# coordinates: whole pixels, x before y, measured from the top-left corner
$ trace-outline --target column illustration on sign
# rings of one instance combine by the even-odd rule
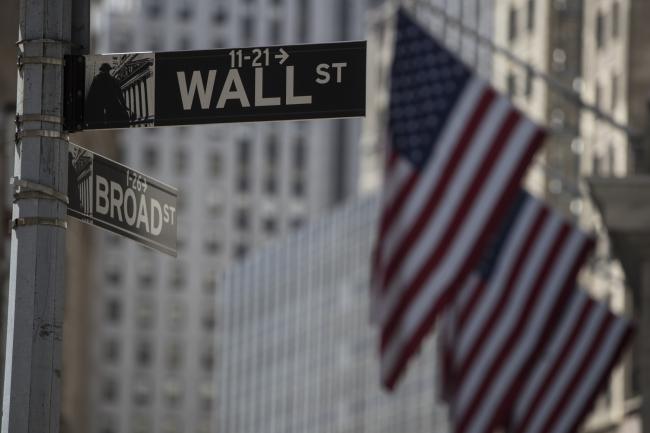
[[[93,153],[71,143],[69,146],[68,157],[68,194],[70,202],[69,207],[69,212],[79,219],[87,222],[92,219],[93,189]]]
[[[154,95],[154,65],[155,61],[153,53],[132,53],[128,54],[102,55],[91,55],[85,57],[85,97],[84,122],[86,128],[111,128],[153,126],[155,112]]]

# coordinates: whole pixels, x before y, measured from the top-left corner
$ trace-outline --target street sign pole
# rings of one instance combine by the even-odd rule
[[[13,208],[5,374],[2,425],[2,433],[59,433],[64,288],[67,168],[68,144],[62,131],[63,85],[63,57],[70,52],[71,28],[71,0],[20,0],[18,47],[20,51],[17,99],[17,128],[15,152],[14,181],[17,191]]]

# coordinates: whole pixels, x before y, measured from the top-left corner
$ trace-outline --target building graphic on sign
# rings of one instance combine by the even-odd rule
[[[69,207],[73,209],[79,209],[78,216],[81,219],[92,216],[93,192],[93,153],[71,143],[68,155],[68,184],[69,192],[68,196],[70,201]]]
[[[92,433],[211,433],[217,431],[213,409],[216,396],[215,330],[220,320],[216,313],[216,281],[221,272],[262,244],[288,234],[355,193],[357,183],[358,147],[361,121],[357,119],[325,120],[206,125],[191,127],[131,128],[114,132],[118,137],[120,162],[178,188],[178,257],[174,260],[104,231],[93,230],[93,244],[100,252],[93,264],[92,318],[89,414],[90,426],[85,431]],[[365,1],[352,0],[329,2],[294,0],[251,2],[236,0],[105,0],[96,10],[97,52],[154,52],[319,43],[364,39]],[[268,84],[264,88],[264,98],[287,97]],[[119,57],[109,71],[119,77]],[[296,81],[295,96],[306,95]],[[217,104],[219,95],[216,88],[212,106]],[[332,81],[336,84],[336,69],[332,69]]]
[[[154,57],[152,53],[132,53],[109,56],[93,55],[85,57],[85,86],[84,127],[89,128],[113,128],[147,126],[152,126],[155,112],[154,97],[154,77],[153,73]]]

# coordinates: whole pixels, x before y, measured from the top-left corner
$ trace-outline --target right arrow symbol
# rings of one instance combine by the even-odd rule
[[[280,53],[281,54],[277,54],[274,56],[276,59],[280,59],[279,63],[282,65],[289,57],[289,54],[282,48],[279,49]]]

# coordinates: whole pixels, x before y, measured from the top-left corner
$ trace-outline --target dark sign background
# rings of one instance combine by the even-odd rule
[[[176,190],[152,178],[106,158],[71,144],[69,152],[71,157],[69,166],[71,170],[68,186],[68,195],[70,199],[68,214],[86,223],[100,227],[137,241],[149,247],[176,257],[177,227],[176,214],[177,194]],[[139,229],[126,223],[123,210],[121,222],[117,217],[111,218],[110,213],[106,215],[97,212],[97,198],[95,197],[97,181],[97,176],[101,176],[109,182],[113,181],[120,185],[124,192],[129,187],[135,190],[136,198],[140,199],[141,192],[134,188],[133,173],[131,176],[131,181],[127,183],[127,172],[134,173],[135,177],[139,176],[146,181],[147,187],[146,192],[142,193],[146,199],[148,213],[150,213],[150,198],[156,199],[162,207],[166,205],[174,208],[174,217],[173,224],[162,223],[162,232],[158,235],[149,234],[142,225]],[[77,159],[72,152],[83,152],[84,165],[82,170],[78,170],[73,161]],[[129,206],[129,214],[133,210]],[[134,209],[135,215],[139,209]]]
[[[237,100],[229,100],[223,109],[217,109],[216,105],[227,75],[232,65],[231,51],[236,49],[155,53],[155,78],[156,82],[155,103],[155,126],[187,124],[280,120],[363,116],[365,112],[366,41],[339,43],[268,47],[271,53],[269,66],[264,66],[264,97],[281,97],[282,106],[255,107],[255,69],[249,60],[245,60],[238,69],[251,106],[245,109]],[[191,110],[183,110],[177,74],[184,71],[188,86],[193,71],[200,70],[205,84],[210,69],[217,69],[213,94],[209,109],[202,109],[196,96]],[[312,95],[312,104],[285,105],[286,83],[286,66],[295,66],[294,96]],[[331,80],[326,84],[319,84],[315,81],[319,76],[316,72],[317,65],[322,64],[348,63],[342,70],[342,83],[337,83],[335,69],[330,68]],[[282,47],[290,57],[281,65],[275,57]],[[241,49],[246,56],[251,54],[253,47]],[[262,51],[267,47],[259,47]]]

